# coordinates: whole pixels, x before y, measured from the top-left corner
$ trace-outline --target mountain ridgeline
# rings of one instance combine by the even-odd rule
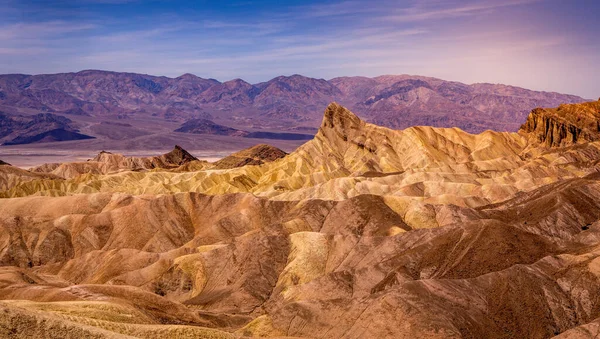
[[[170,133],[189,133],[251,138],[285,140],[308,140],[320,124],[322,108],[334,100],[358,113],[362,119],[382,126],[398,129],[421,125],[440,127],[458,127],[468,132],[477,133],[489,129],[499,131],[516,131],[532,109],[539,107],[554,107],[560,104],[583,102],[584,98],[556,93],[534,91],[506,85],[480,84],[469,85],[427,77],[403,75],[389,75],[372,78],[360,77],[343,77],[327,80],[310,78],[299,75],[281,76],[266,82],[252,84],[240,79],[223,82],[187,74],[174,78],[136,74],[88,70],[75,73],[40,75],[0,75],[0,141],[6,143],[38,142],[64,138],[82,139],[86,136],[106,140],[115,140],[114,145],[123,139],[139,140],[142,145],[154,134],[160,134],[163,139]],[[60,133],[47,129],[33,135],[25,128],[2,120],[26,120],[39,113],[51,114],[57,117],[69,117],[71,127]],[[113,129],[105,124],[119,121],[120,125]],[[169,140],[177,140],[179,134],[169,134]],[[89,140],[80,142],[94,144],[100,141]]]

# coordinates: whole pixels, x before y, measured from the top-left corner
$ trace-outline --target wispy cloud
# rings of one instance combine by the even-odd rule
[[[218,57],[202,58],[183,60],[184,63],[191,64],[214,64],[231,62],[235,62],[243,59],[245,63],[252,62],[277,62],[281,60],[303,60],[327,57],[332,58],[339,58],[346,52],[350,55],[364,49],[373,51],[377,51],[381,45],[386,45],[388,50],[396,50],[392,46],[407,45],[402,43],[402,39],[407,37],[416,36],[427,33],[427,31],[422,29],[412,29],[393,31],[384,31],[367,28],[368,29],[354,30],[349,33],[354,37],[351,39],[344,39],[344,34],[334,34],[302,36],[296,36],[268,49],[225,57]]]
[[[445,3],[426,1],[418,2],[413,6],[399,10],[398,13],[386,16],[385,19],[397,22],[410,22],[432,20],[437,20],[449,18],[454,18],[463,16],[476,15],[480,13],[505,7],[518,6],[540,2],[543,0],[513,0],[497,1],[487,0],[489,1],[455,2],[449,4]]]
[[[93,40],[102,42],[111,43],[138,43],[142,40],[146,40],[162,36],[168,33],[173,33],[185,28],[184,25],[176,24],[174,25],[166,26],[148,29],[140,30],[127,31],[110,34],[98,35],[91,37]]]
[[[286,26],[285,22],[277,20],[273,20],[269,21],[259,20],[252,22],[236,22],[226,21],[204,20],[202,26],[196,28],[200,28],[216,30],[236,30],[241,31],[245,34],[249,34],[261,36],[278,33],[284,30]]]
[[[22,48],[16,47],[0,47],[0,55],[11,56],[39,55],[48,51],[46,48],[26,47]]]
[[[365,16],[374,13],[380,13],[385,11],[385,7],[377,6],[365,1],[349,0],[345,1],[312,5],[306,5],[298,8],[293,12],[303,17],[307,17],[320,18],[327,17],[327,18],[359,15],[364,17]],[[376,4],[377,0],[374,1]]]
[[[66,34],[88,30],[96,28],[98,25],[87,23],[77,23],[61,21],[47,21],[49,22],[29,23],[17,23],[0,26],[0,41],[23,39],[31,39],[58,36],[62,36]]]
[[[99,4],[108,4],[112,5],[117,4],[125,4],[138,2],[141,0],[78,0],[82,2],[82,3]]]

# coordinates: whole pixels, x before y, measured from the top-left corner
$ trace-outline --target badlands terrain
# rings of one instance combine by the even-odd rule
[[[104,151],[88,161],[46,164],[26,170],[6,164],[0,166],[0,336],[20,338],[122,338],[177,337],[226,338],[251,337],[354,338],[594,338],[600,329],[600,101],[535,109],[522,119],[518,132],[485,131],[474,135],[457,128],[418,126],[396,131],[368,123],[337,103],[328,104],[314,137],[289,154],[269,145],[257,145],[215,162],[201,161],[179,146],[166,154],[148,157],[129,157]]]

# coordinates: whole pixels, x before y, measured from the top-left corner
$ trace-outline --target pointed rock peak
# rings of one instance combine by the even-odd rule
[[[340,105],[335,102],[331,102],[326,109],[321,127],[321,129],[333,129],[345,135],[351,130],[356,130],[360,128],[364,123],[359,117],[346,108]]]
[[[163,155],[164,160],[170,163],[179,165],[196,160],[198,160],[197,158],[192,155],[180,146],[176,145],[172,151]]]
[[[103,162],[113,155],[113,153],[106,151],[102,150],[93,158],[87,161]]]

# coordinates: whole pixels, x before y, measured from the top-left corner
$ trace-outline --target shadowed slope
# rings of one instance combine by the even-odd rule
[[[260,144],[230,155],[214,163],[216,169],[226,169],[240,167],[247,165],[260,165],[267,162],[271,162],[286,156],[285,152],[275,147],[264,144]]]
[[[11,189],[12,187],[17,186],[32,180],[41,180],[43,179],[58,180],[62,179],[57,176],[49,173],[37,173],[12,166],[6,163],[2,163],[4,164],[0,164],[0,191],[7,190]]]

